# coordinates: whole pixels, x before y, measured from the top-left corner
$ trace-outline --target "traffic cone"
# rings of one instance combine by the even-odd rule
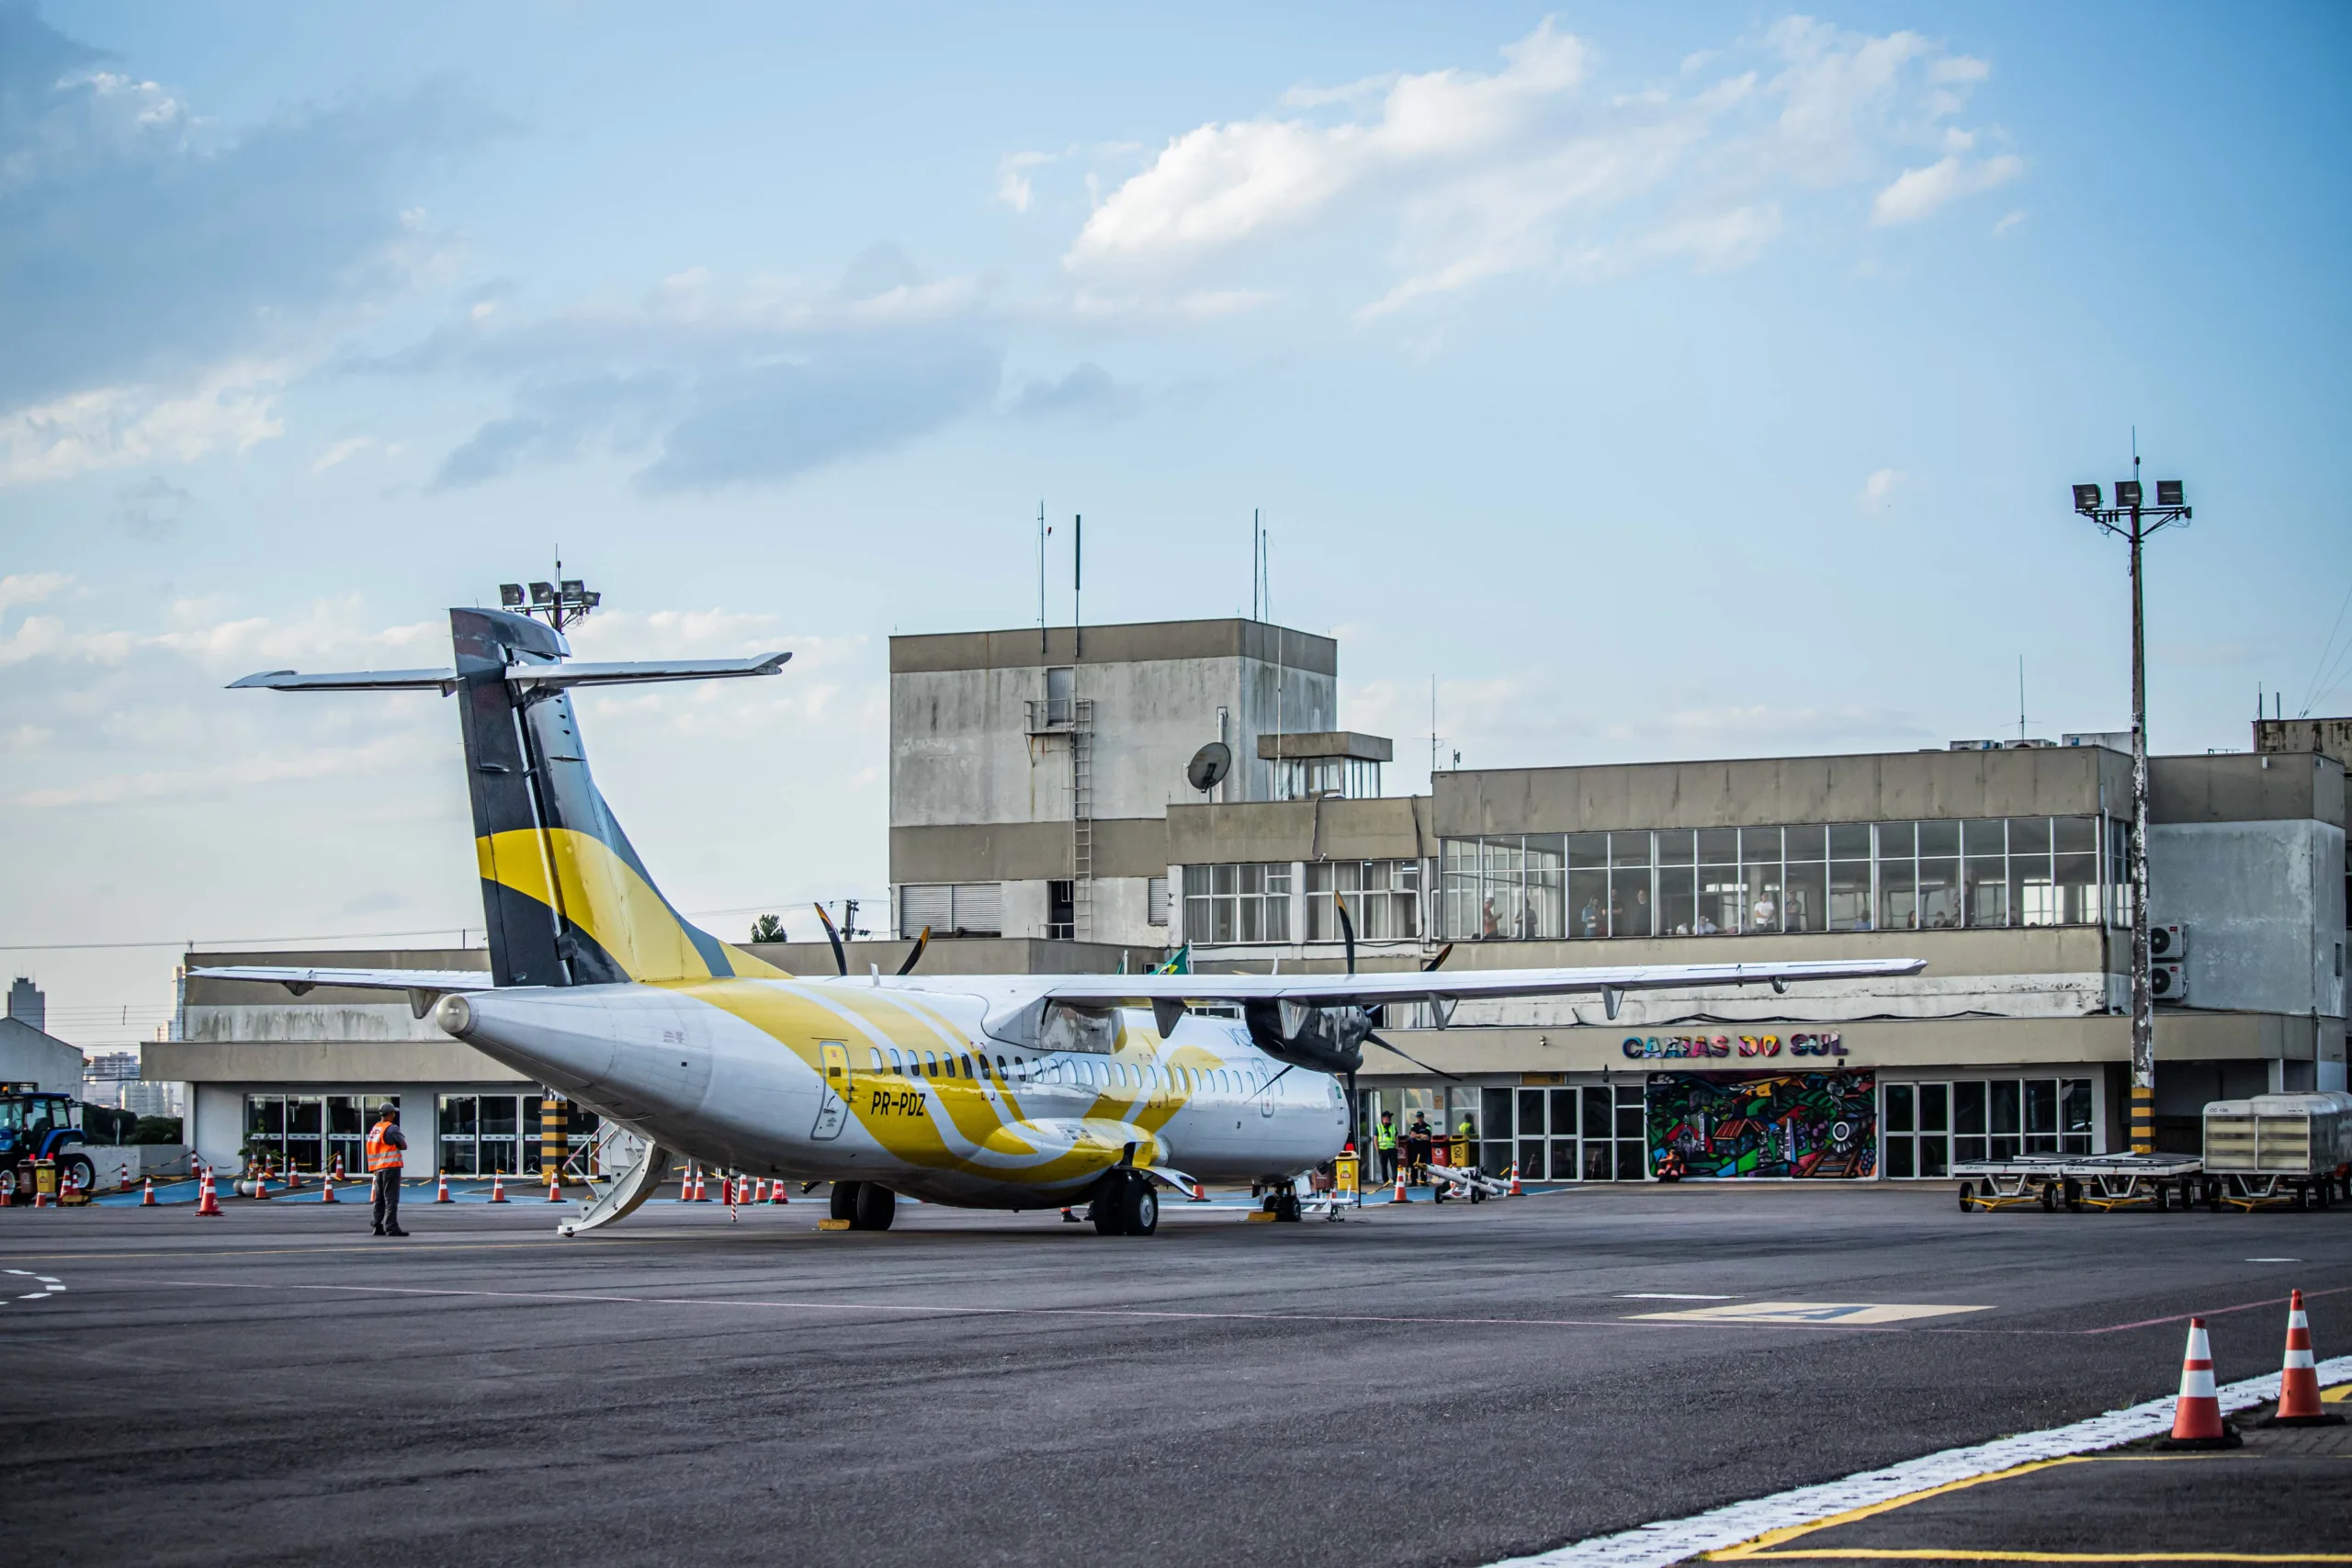
[[[2284,1361],[2278,1408],[2266,1426],[2309,1426],[2343,1424],[2344,1416],[2323,1412],[2308,1321],[2301,1291],[2291,1292]]]
[[[1400,1161],[1396,1167],[1392,1203],[1404,1203],[1409,1201],[1407,1187],[1407,1171],[1404,1164]]]
[[[323,1176],[320,1202],[326,1203],[335,1203],[339,1201],[335,1190],[334,1174],[330,1171]]]
[[[198,1203],[196,1213],[199,1217],[220,1217],[223,1212],[218,1203],[211,1172],[208,1168],[198,1176]]]
[[[765,1179],[755,1179],[750,1201],[754,1206],[766,1203],[767,1185]]]
[[[509,1201],[504,1194],[503,1185],[503,1173],[494,1171],[492,1187],[488,1202],[502,1204]]]
[[[1510,1168],[1509,1178],[1509,1195],[1513,1197],[1525,1195],[1520,1178],[1516,1162],[1514,1161]]]
[[[564,1200],[562,1194],[560,1171],[550,1171],[548,1185],[548,1201],[551,1203],[561,1203]]]
[[[1193,1202],[1204,1203],[1209,1201],[1204,1183],[1196,1179],[1193,1184],[1192,1193],[1189,1201]]]
[[[446,1169],[439,1173],[435,1202],[440,1204],[454,1202],[447,1182]]]
[[[159,1206],[155,1193],[152,1176],[144,1179],[141,1207]]]
[[[786,1191],[786,1182],[779,1177],[771,1184],[768,1201],[771,1206],[786,1204],[787,1201]]]
[[[694,1190],[692,1201],[695,1202],[706,1202],[709,1201],[704,1174],[698,1166],[692,1168],[692,1179]]]
[[[2192,1316],[2189,1325],[2173,1427],[2168,1440],[2169,1444],[2205,1447],[2233,1446],[2233,1436],[2224,1426],[2219,1407],[2211,1354],[2205,1319]]]

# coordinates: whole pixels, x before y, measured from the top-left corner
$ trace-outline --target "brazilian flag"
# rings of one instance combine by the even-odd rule
[[[1190,942],[1183,945],[1164,963],[1150,972],[1159,975],[1188,975],[1192,972],[1190,964]]]

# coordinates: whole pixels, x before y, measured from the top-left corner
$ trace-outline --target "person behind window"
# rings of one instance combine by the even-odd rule
[[[1718,929],[1711,918],[1702,911],[1699,916],[1695,928],[1695,934],[1702,935],[1717,934]]]
[[[1759,895],[1753,908],[1752,929],[1757,931],[1765,931],[1777,929],[1777,908],[1770,893],[1768,891]]]
[[[1579,920],[1583,936],[1589,939],[1597,937],[1600,916],[1597,899],[1589,897],[1579,913]]]

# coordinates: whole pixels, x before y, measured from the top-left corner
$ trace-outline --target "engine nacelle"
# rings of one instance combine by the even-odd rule
[[[1244,1006],[1244,1021],[1253,1043],[1278,1061],[1319,1072],[1343,1076],[1357,1071],[1363,1064],[1362,1043],[1375,1025],[1368,1010],[1359,1006],[1322,1007],[1289,1001],[1252,1001]]]

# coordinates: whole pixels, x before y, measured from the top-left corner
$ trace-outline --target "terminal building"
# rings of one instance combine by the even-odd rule
[[[1925,973],[1898,981],[1628,995],[1614,1014],[1599,999],[1465,1003],[1445,1021],[1396,1008],[1381,1031],[1413,1059],[1368,1049],[1363,1115],[1470,1131],[1482,1164],[1541,1181],[1647,1180],[1668,1153],[1693,1177],[1934,1179],[1962,1159],[2123,1148],[2129,1050],[2128,736],[1864,754],[1437,772],[1429,795],[1384,793],[1392,741],[1340,728],[1336,641],[1263,622],[1216,620],[893,637],[890,647],[889,868],[892,937],[858,960],[892,966],[926,928],[933,972],[1118,971],[1181,958],[1199,969],[1341,969],[1340,903],[1353,918],[1362,968],[1617,965],[1845,956],[1923,958]],[[2152,760],[2150,913],[2159,938],[2156,1109],[2161,1146],[2195,1148],[2201,1105],[2218,1097],[2346,1085],[2346,763],[2352,723],[2266,720],[2250,752]],[[226,1163],[248,1142],[331,1159],[383,1096],[401,1100],[415,1173],[535,1169],[534,1087],[412,1017],[404,1000],[189,981],[176,1042],[146,1047],[150,1076],[186,1079],[199,1152]],[[485,966],[478,952],[310,955],[320,964]],[[829,970],[822,945],[773,944],[759,951],[788,970]],[[1212,742],[1231,759],[1221,777],[1192,771]],[[262,954],[189,953],[189,964],[262,960]]]

